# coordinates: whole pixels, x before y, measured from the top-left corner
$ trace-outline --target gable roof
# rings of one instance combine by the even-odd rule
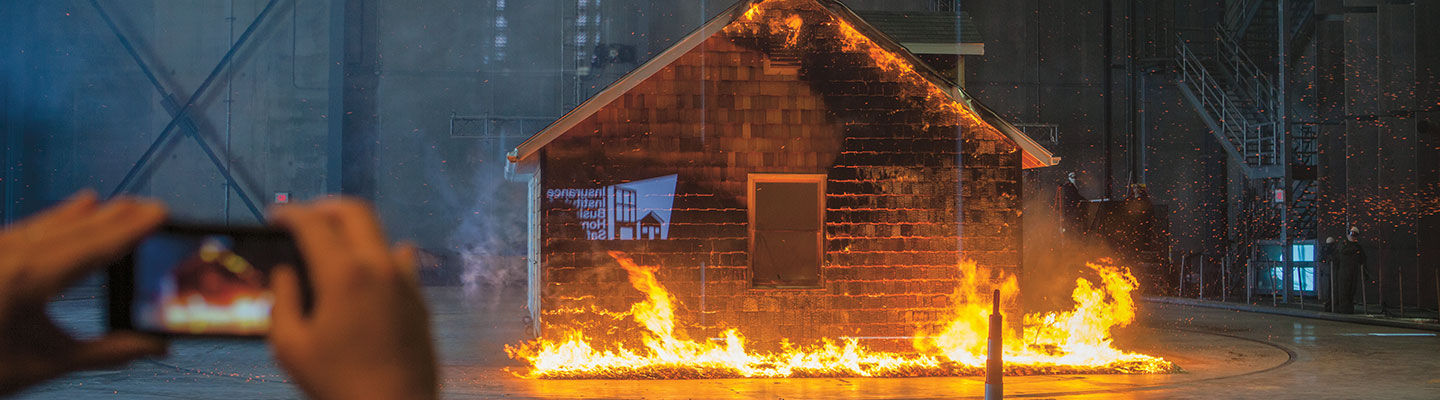
[[[746,14],[753,12],[761,3],[774,0],[744,0],[737,3],[667,49],[616,81],[521,144],[507,154],[507,159],[512,163],[523,161],[592,115],[622,96]],[[847,7],[835,0],[812,0],[837,18],[848,23],[883,49],[904,60],[916,72],[955,102],[968,109],[1017,145],[1022,150],[1022,167],[1027,169],[1057,165],[1060,159],[996,113],[970,96],[888,36],[866,22]]]

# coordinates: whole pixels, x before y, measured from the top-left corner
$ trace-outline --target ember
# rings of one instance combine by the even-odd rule
[[[747,352],[743,335],[735,329],[726,330],[718,342],[691,339],[675,326],[674,298],[655,277],[655,267],[640,266],[620,252],[609,252],[626,271],[633,288],[645,294],[645,300],[632,305],[627,315],[642,328],[643,349],[633,350],[615,343],[596,343],[579,330],[571,330],[558,340],[541,339],[505,348],[510,357],[528,363],[530,368],[522,377],[552,379],[701,379],[755,377],[903,377],[980,375],[984,369],[987,302],[978,295],[990,291],[989,284],[979,279],[978,264],[967,261],[958,266],[966,279],[954,294],[955,310],[942,332],[917,334],[916,353],[872,352],[855,339],[835,340],[827,339],[810,346],[796,347],[787,345],[778,353]],[[1124,267],[1091,263],[1086,266],[1100,274],[1100,285],[1079,278],[1073,294],[1075,309],[1063,312],[1027,315],[1024,336],[1009,335],[1005,339],[1006,375],[1099,373],[1109,374],[1164,373],[1179,371],[1177,366],[1161,358],[1122,351],[1111,346],[1110,330],[1133,322],[1135,280]],[[1012,276],[999,285],[1003,299],[1013,299],[1019,289]]]

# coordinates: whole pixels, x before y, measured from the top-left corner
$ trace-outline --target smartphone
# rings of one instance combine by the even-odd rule
[[[304,261],[291,235],[283,229],[264,227],[223,227],[196,225],[167,224],[140,240],[132,252],[109,270],[108,295],[108,317],[111,329],[137,331],[167,336],[263,337],[269,332],[271,311],[275,301],[270,285],[270,273],[279,265],[292,265],[301,279],[304,309],[309,310],[310,298],[309,283]]]

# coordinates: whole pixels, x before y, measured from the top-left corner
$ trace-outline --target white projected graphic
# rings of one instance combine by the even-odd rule
[[[546,191],[546,200],[562,202],[576,208],[576,214],[589,240],[662,240],[668,238],[677,175],[671,175],[596,188],[572,188],[550,189]]]

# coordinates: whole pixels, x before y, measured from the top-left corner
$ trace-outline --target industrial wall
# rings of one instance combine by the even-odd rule
[[[1436,127],[1440,97],[1440,53],[1431,44],[1440,39],[1434,29],[1425,29],[1426,23],[1440,17],[1440,4],[1429,2],[1400,3],[1350,0],[1317,2],[1319,18],[1315,41],[1318,68],[1307,72],[1315,76],[1320,140],[1321,217],[1319,237],[1342,237],[1350,226],[1361,228],[1360,242],[1366,251],[1371,281],[1367,283],[1368,304],[1384,304],[1391,310],[1436,308],[1440,287],[1440,263],[1436,262],[1440,240],[1440,142]]]
[[[784,47],[787,32],[769,32],[764,24],[736,23],[601,109],[542,149],[542,332],[548,336],[564,333],[563,328],[607,326],[605,313],[592,313],[591,306],[622,313],[642,298],[608,251],[620,251],[642,265],[658,267],[657,276],[678,300],[677,321],[690,324],[691,334],[718,335],[721,328],[735,328],[771,347],[782,337],[800,343],[829,336],[906,337],[949,312],[951,292],[959,285],[959,256],[981,262],[986,279],[1019,273],[1020,152],[1019,148],[992,128],[945,109],[915,74],[880,65],[863,50],[844,50],[835,24],[819,11],[806,11],[796,48]],[[748,173],[825,174],[825,239],[820,285],[812,289],[764,289],[751,286],[746,184]],[[585,225],[597,208],[553,192],[601,189],[674,174],[673,205],[667,208],[668,237],[662,240],[596,239]],[[908,340],[893,340],[894,348],[909,349]],[[794,66],[776,66],[788,57],[798,57]]]
[[[106,10],[165,92],[156,89],[89,1],[19,1],[1,6],[6,17],[5,56],[0,59],[6,91],[6,140],[5,219],[11,221],[61,199],[84,187],[111,194],[171,119],[161,102],[167,93],[184,105],[267,3],[256,0],[205,2],[158,0],[104,4]],[[305,197],[322,194],[325,180],[323,144],[327,103],[327,5],[321,1],[278,3],[195,104],[188,111],[199,138],[217,153],[218,163],[233,172],[234,184],[250,194],[258,209],[264,207],[278,191]],[[187,129],[177,125],[124,192],[165,200],[177,217],[207,221],[252,224],[258,222]]]

